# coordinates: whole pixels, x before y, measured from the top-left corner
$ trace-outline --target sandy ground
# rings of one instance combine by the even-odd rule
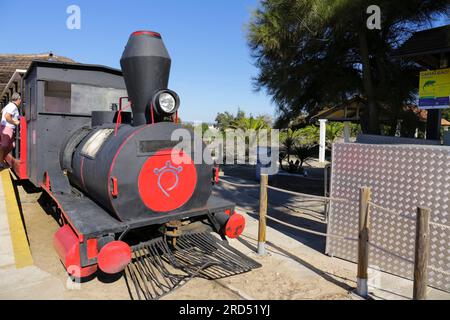
[[[329,257],[323,254],[324,242],[323,238],[297,232],[270,222],[267,232],[267,249],[269,254],[263,258],[255,254],[258,223],[254,215],[241,212],[246,216],[247,224],[244,234],[238,239],[230,241],[231,245],[262,264],[261,268],[239,275],[215,281],[209,281],[197,278],[166,296],[162,299],[212,300],[217,299],[227,300],[246,299],[324,299],[342,300],[358,298],[350,292],[355,288],[356,265],[342,260]],[[25,191],[23,187],[18,186],[25,226],[35,264],[34,266],[18,270],[0,268],[0,299],[102,299],[113,300],[130,298],[123,276],[112,283],[109,279],[96,279],[78,286],[70,282],[52,244],[54,232],[58,229],[58,224],[45,206],[40,193],[30,193]],[[276,202],[268,207],[273,215],[278,216],[291,223],[304,225],[317,230],[325,230],[326,224],[322,221],[320,212],[315,216],[310,213],[292,212],[281,205],[290,199],[272,197]],[[239,199],[239,206],[251,211],[258,207],[254,191],[241,191],[223,184],[214,192],[228,199]],[[396,286],[405,285],[392,278],[387,282],[392,288],[375,291],[380,299],[408,299],[410,294],[398,294],[394,292]],[[450,295],[442,295],[438,293],[437,298],[449,299]],[[410,290],[407,283],[405,291]],[[285,212],[290,212],[288,217]]]
[[[301,244],[293,242],[292,248],[282,249],[268,245],[269,255],[265,257],[260,257],[255,254],[255,238],[257,221],[251,217],[247,216],[248,224],[245,235],[239,240],[233,240],[232,245],[261,263],[263,267],[241,275],[215,281],[209,281],[197,278],[192,280],[182,287],[167,295],[163,299],[317,299],[348,299],[351,282],[347,284],[337,283],[326,276],[305,266],[302,261],[295,257],[295,249]],[[22,186],[18,186],[24,220],[28,238],[35,265],[24,269],[16,270],[0,270],[2,276],[0,298],[13,299],[19,298],[42,299],[130,299],[125,281],[123,277],[113,282],[97,278],[78,287],[69,281],[62,265],[52,245],[53,235],[58,229],[58,225],[53,216],[49,214],[40,193],[27,193]],[[274,230],[269,230],[275,235],[272,239],[287,237],[280,242],[286,245],[289,238]]]

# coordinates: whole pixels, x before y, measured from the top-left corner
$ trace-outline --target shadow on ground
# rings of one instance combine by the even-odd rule
[[[327,229],[327,225],[324,220],[324,207],[323,202],[312,202],[308,199],[302,198],[295,196],[274,191],[269,191],[268,199],[269,197],[268,215],[286,223],[292,225],[292,227],[284,225],[274,221],[268,220],[267,225],[278,231],[283,233],[311,248],[322,253],[325,253],[326,238],[322,236],[312,234],[296,229],[295,226],[304,228],[321,233],[326,233]],[[258,188],[248,188],[230,187],[219,184],[215,189],[219,196],[225,199],[235,203],[246,211],[248,215],[255,219],[259,218],[259,192]],[[293,212],[292,208],[297,210]]]

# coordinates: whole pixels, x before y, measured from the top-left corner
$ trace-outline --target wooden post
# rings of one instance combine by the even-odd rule
[[[258,243],[258,247],[257,251],[259,255],[265,255],[266,253],[265,245],[266,239],[266,222],[267,208],[268,198],[267,194],[268,176],[267,174],[261,174],[260,179],[260,197],[259,220],[259,224]]]
[[[429,257],[430,239],[429,218],[430,220],[430,209],[426,208],[417,208],[416,232],[415,251],[414,273],[414,277],[413,300],[426,300],[427,296],[428,274],[427,270]]]
[[[371,189],[368,187],[364,187],[360,189],[359,219],[358,254],[358,262],[357,285],[357,294],[363,297],[368,297],[368,274],[369,252],[369,224],[370,220],[369,209],[369,205],[371,194]]]
[[[326,149],[326,125],[328,120],[326,119],[321,119],[319,120],[320,124],[320,129],[319,156],[319,162],[321,163],[325,163]]]

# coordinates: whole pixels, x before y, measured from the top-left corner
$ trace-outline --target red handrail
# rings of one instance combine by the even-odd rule
[[[129,101],[129,97],[120,97],[119,100],[119,110],[122,110],[122,102],[124,99],[128,99]]]
[[[150,111],[152,124],[154,124],[154,106],[152,102],[150,106]]]
[[[120,124],[121,124],[122,120],[122,111],[127,109],[131,107],[132,103],[130,101],[128,104],[125,108],[122,108],[121,101],[122,98],[120,98],[119,105],[119,109],[117,117],[117,119],[115,127],[115,136],[117,136],[118,129]]]

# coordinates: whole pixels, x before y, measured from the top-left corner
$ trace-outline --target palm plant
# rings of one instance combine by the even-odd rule
[[[254,146],[258,142],[260,138],[259,134],[262,130],[266,130],[270,135],[271,128],[268,122],[263,115],[256,118],[252,116],[248,117],[242,116],[234,119],[230,125],[229,128],[233,130],[236,130],[235,133],[238,137],[243,138],[245,142],[245,155],[248,160],[250,153],[250,146]],[[269,141],[270,137],[267,137],[267,141]],[[256,133],[256,135],[253,134]]]
[[[300,135],[300,131],[299,130],[295,131],[290,128],[281,132],[280,133],[280,141],[281,145],[285,148],[288,164],[290,161],[290,156],[293,152],[297,141]]]
[[[252,116],[248,118],[247,117],[239,118],[236,119],[231,123],[230,128],[237,130],[240,129],[244,131],[252,130],[257,131],[259,131],[265,129],[267,130],[271,128],[270,127],[266,120],[261,116],[255,118]]]
[[[326,127],[326,144],[328,148],[332,148],[331,147],[333,143],[337,138],[342,136],[344,128],[344,124],[337,122],[330,122]]]

